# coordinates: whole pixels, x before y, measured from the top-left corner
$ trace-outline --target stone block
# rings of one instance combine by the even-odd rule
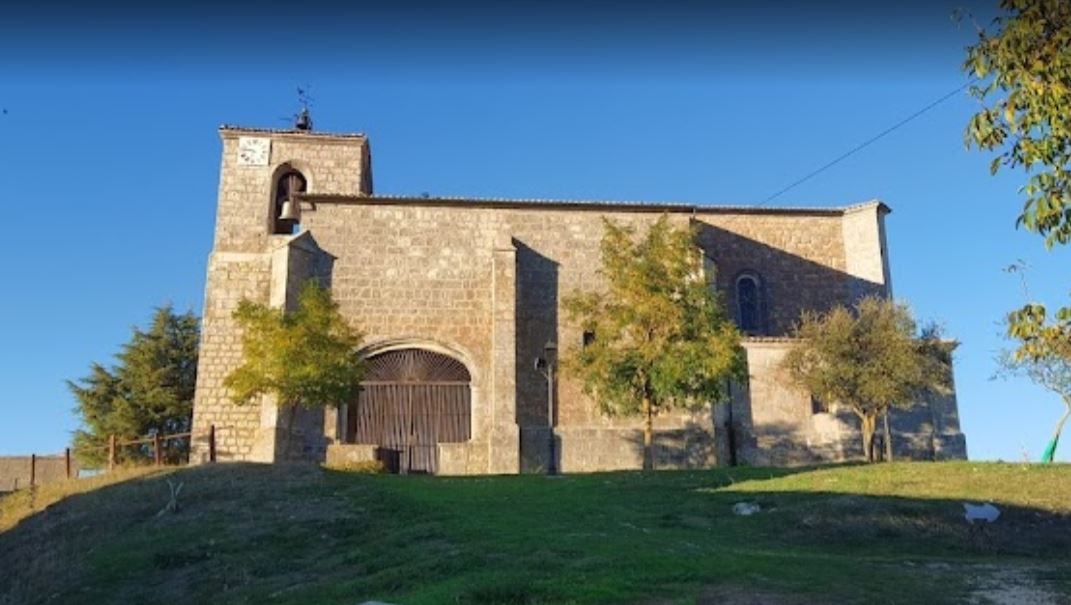
[[[470,452],[473,448],[472,443],[440,443],[438,446],[438,474],[446,476],[456,476],[472,474],[481,472],[480,470],[471,468],[469,462]]]
[[[345,466],[350,464],[375,461],[377,446],[365,444],[349,444],[335,443],[327,446],[326,453],[326,464],[329,466]]]

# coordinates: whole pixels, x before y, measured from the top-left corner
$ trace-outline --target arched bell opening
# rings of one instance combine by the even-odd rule
[[[289,235],[295,233],[300,221],[300,205],[295,196],[307,192],[308,183],[304,174],[289,164],[283,164],[278,170],[273,185],[273,202],[271,212],[271,233]]]
[[[350,443],[376,445],[384,462],[395,471],[405,473],[436,473],[438,463],[438,444],[464,442],[471,439],[471,375],[463,363],[445,354],[419,348],[406,348],[386,351],[368,358],[368,368],[357,400],[349,406],[346,416],[346,441]]]

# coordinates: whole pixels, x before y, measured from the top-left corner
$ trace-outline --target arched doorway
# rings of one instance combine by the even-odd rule
[[[397,456],[397,471],[405,473],[435,473],[437,469],[437,443],[465,442],[471,438],[471,403],[470,374],[462,363],[446,355],[422,349],[409,348],[384,352],[368,359],[369,366],[357,402],[351,405],[347,415],[347,440],[352,443],[377,445],[392,457]]]

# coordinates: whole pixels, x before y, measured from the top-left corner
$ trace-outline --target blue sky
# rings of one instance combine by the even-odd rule
[[[238,13],[202,18],[163,10],[83,28],[81,9],[19,14],[0,25],[0,157],[6,230],[0,242],[4,347],[0,347],[0,454],[61,451],[77,422],[64,380],[84,376],[92,360],[106,361],[156,306],[167,303],[200,312],[206,259],[211,245],[220,147],[216,129],[221,123],[280,128],[296,108],[295,86],[310,85],[317,129],[367,132],[372,142],[376,190],[383,193],[680,201],[717,204],[754,204],[962,84],[962,51],[975,34],[949,19],[956,3],[907,5],[844,15],[831,3],[804,14],[774,4],[730,12],[683,3],[655,8],[545,7],[496,12],[477,5],[412,5],[413,13],[308,6],[308,26],[293,29],[237,21]],[[1054,304],[1068,300],[1068,248],[1045,252],[1039,237],[1014,230],[1022,172],[989,177],[987,155],[963,149],[962,129],[976,105],[964,92],[774,201],[774,205],[839,206],[879,197],[894,209],[887,221],[894,291],[924,320],[938,320],[962,344],[955,359],[960,411],[972,459],[1037,459],[1062,408],[1058,398],[1024,380],[993,381],[1002,314],[1025,300],[1019,281],[1001,270],[1019,259],[1027,261],[1030,296]],[[1058,457],[1071,461],[1071,444]]]

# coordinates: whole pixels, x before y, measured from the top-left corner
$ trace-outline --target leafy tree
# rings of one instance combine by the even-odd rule
[[[1046,245],[1071,242],[1071,113],[1067,109],[1071,104],[1071,4],[1064,0],[1001,0],[1000,7],[1009,13],[994,20],[995,34],[979,28],[979,41],[968,48],[964,69],[980,81],[969,90],[983,106],[970,120],[965,136],[967,145],[998,152],[989,167],[994,175],[1002,165],[1010,168],[1021,167],[1031,175],[1023,189],[1026,199],[1018,220],[1020,225],[1045,237]]]
[[[604,220],[605,232],[601,243],[602,273],[609,287],[603,292],[572,293],[563,302],[570,319],[595,335],[592,341],[565,359],[565,369],[581,380],[585,392],[593,397],[604,414],[644,417],[644,469],[653,469],[653,417],[664,410],[681,407],[696,408],[714,403],[725,397],[726,380],[743,376],[744,361],[738,331],[726,317],[718,298],[701,276],[701,261],[692,231],[672,228],[664,216],[639,240],[632,228]]]
[[[346,405],[356,397],[366,364],[356,353],[362,339],[361,334],[349,326],[341,315],[329,291],[309,280],[300,292],[296,308],[290,312],[245,300],[241,301],[233,316],[243,330],[242,342],[244,362],[225,377],[224,386],[230,390],[230,397],[237,404],[250,404],[265,395],[273,396],[280,407],[289,411],[288,430],[289,435],[297,406],[311,408]]]
[[[181,433],[190,430],[196,375],[199,335],[199,321],[193,313],[175,315],[170,306],[156,309],[149,329],[145,332],[135,326],[131,339],[116,356],[118,363],[110,369],[98,363],[92,363],[89,376],[67,383],[78,404],[75,410],[82,418],[83,427],[74,432],[73,444],[76,456],[83,466],[94,468],[106,462],[109,436],[114,435],[120,440],[132,440],[151,435]],[[184,459],[189,447],[188,439],[166,440],[163,453],[166,461],[175,463]],[[123,448],[119,457],[128,461],[147,461],[153,458],[152,447]]]
[[[1001,0],[1000,6],[1006,13],[993,21],[993,32],[978,27],[979,41],[968,49],[963,69],[980,81],[970,92],[982,103],[982,109],[971,118],[965,134],[967,145],[998,153],[989,167],[994,174],[1003,166],[1011,168],[1021,167],[1030,175],[1022,190],[1026,198],[1017,224],[1044,237],[1046,247],[1071,242],[1071,110],[1071,4],[1065,0]],[[1071,341],[1071,306],[1060,307],[1050,318],[1044,305],[1032,303],[1008,315],[1009,336],[1020,341],[1020,347],[1013,355],[1013,364],[1024,364],[1026,376],[1040,377],[1026,368],[1056,361]]]
[[[1064,425],[1071,416],[1071,341],[1061,327],[1046,321],[1044,309],[1037,305],[1027,305],[1021,313],[1019,321],[1010,328],[1013,335],[1020,340],[1020,346],[1014,351],[1005,353],[1000,360],[1002,368],[1008,373],[1025,375],[1034,382],[1058,394],[1067,408],[1057,423],[1053,435],[1042,456],[1042,461],[1048,463],[1053,462],[1057,445]]]
[[[869,297],[862,300],[852,309],[839,306],[824,315],[811,312],[804,312],[794,334],[800,339],[781,363],[795,382],[818,398],[847,406],[860,418],[864,456],[869,463],[875,461],[874,438],[878,417],[892,407],[909,407],[929,393],[948,391],[950,384],[949,344],[941,342],[936,327],[927,328],[919,335],[914,319],[906,306],[884,299]]]

